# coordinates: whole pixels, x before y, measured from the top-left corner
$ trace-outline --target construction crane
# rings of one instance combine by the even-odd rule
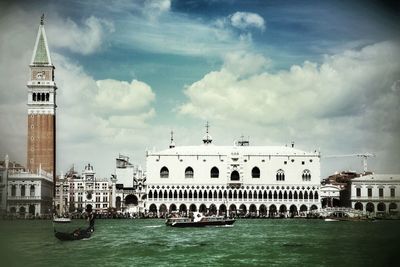
[[[354,154],[336,155],[332,155],[322,156],[322,158],[332,158],[349,157],[361,157],[363,162],[363,166],[364,172],[367,172],[368,168],[367,167],[367,161],[368,157],[375,157],[375,155],[371,153],[362,153],[364,154],[358,153],[360,154]]]

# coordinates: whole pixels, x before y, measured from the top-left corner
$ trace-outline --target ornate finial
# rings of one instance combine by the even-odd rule
[[[209,125],[210,127],[208,120],[205,126],[206,128],[206,133],[203,139],[203,143],[206,144],[211,144],[212,140],[211,136],[209,134]]]
[[[40,24],[43,25],[44,25],[44,12],[41,17],[41,20]]]
[[[175,146],[173,134],[174,134],[173,130],[171,130],[171,140],[169,148],[174,148]]]

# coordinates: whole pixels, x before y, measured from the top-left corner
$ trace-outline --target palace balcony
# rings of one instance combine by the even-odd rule
[[[42,198],[39,196],[8,196],[8,200],[39,200]]]

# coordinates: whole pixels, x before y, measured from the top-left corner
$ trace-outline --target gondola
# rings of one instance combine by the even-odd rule
[[[61,222],[53,221],[53,224],[54,234],[56,238],[62,241],[71,241],[85,239],[89,239],[94,231],[95,215],[90,213],[89,218],[89,226],[87,227],[81,227],[77,226],[72,223],[71,224],[69,228],[61,227],[66,225],[67,224]],[[55,223],[59,226],[57,227],[62,228],[62,230],[56,228],[54,224]],[[71,228],[72,225],[75,228]]]
[[[81,229],[79,228],[74,231],[71,233],[57,232],[59,231],[54,230],[55,237],[60,240],[63,241],[71,241],[85,239],[90,238],[92,233],[93,233],[93,229],[90,226],[86,229]]]

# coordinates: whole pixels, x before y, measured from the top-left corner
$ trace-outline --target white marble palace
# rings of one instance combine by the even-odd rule
[[[399,215],[400,197],[400,175],[392,174],[370,174],[358,177],[351,180],[351,208],[378,215],[386,214],[393,215]]]
[[[203,139],[203,144],[198,146],[175,146],[172,135],[169,149],[158,151],[148,151],[146,160],[147,180],[147,211],[162,216],[171,211],[178,211],[182,212],[195,211],[234,215],[287,216],[304,215],[307,211],[320,209],[319,189],[320,185],[320,155],[317,151],[307,152],[294,148],[294,143],[290,146],[250,146],[248,141],[240,141],[231,146],[218,146],[213,144],[207,128],[207,132]]]

